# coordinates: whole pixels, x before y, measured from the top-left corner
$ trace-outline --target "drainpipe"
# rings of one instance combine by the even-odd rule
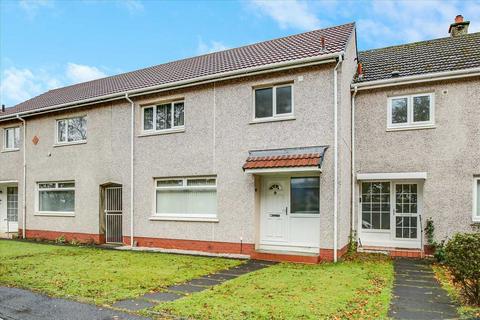
[[[355,99],[357,92],[357,86],[355,86],[354,91],[352,96],[351,107],[351,232],[355,231],[355,207],[356,203],[355,198],[355,185],[356,187],[355,178]]]
[[[22,238],[25,239],[26,237],[26,120],[17,115],[17,119],[21,121],[23,124],[23,138],[22,136],[23,144],[23,187],[22,193],[23,191],[22,198],[23,205],[22,216]]]
[[[128,93],[125,94],[125,99],[130,102],[131,106],[131,137],[130,160],[130,218],[131,222],[130,231],[130,242],[132,249],[134,246],[134,137],[135,131],[134,133],[135,123],[135,105],[133,101],[129,97]]]
[[[338,67],[342,62],[343,58],[342,54],[338,56],[338,61],[334,69],[334,151],[335,149],[334,156],[334,262],[337,262],[338,238],[338,175],[338,114]]]

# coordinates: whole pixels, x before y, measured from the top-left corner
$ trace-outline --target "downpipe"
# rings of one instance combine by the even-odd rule
[[[26,170],[27,172],[26,165],[26,120],[21,117],[17,114],[17,119],[21,121],[23,124],[22,143],[23,141],[23,173],[22,200],[23,204],[22,205],[22,239],[26,239]]]
[[[334,69],[334,240],[334,262],[337,262],[338,258],[338,68],[343,60],[343,56],[339,54],[337,63]]]
[[[356,186],[355,179],[355,99],[358,89],[355,85],[351,101],[351,229],[352,235],[355,230],[355,208],[356,204],[355,197]]]
[[[133,101],[129,97],[129,93],[125,93],[125,98],[131,105],[131,131],[130,166],[130,223],[131,221],[130,230],[130,244],[133,249],[134,246],[134,139],[135,131],[134,133],[135,125],[135,105]]]

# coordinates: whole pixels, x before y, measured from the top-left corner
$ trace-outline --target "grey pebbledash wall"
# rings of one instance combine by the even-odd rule
[[[473,177],[480,174],[480,89],[480,77],[475,78],[396,87],[358,92],[356,99],[355,121],[356,125],[356,173],[393,172],[428,172],[424,187],[424,221],[429,217],[433,218],[437,240],[441,240],[455,232],[471,231],[473,202]],[[393,96],[427,92],[433,92],[435,96],[435,128],[418,130],[394,131],[387,131],[387,98]]]

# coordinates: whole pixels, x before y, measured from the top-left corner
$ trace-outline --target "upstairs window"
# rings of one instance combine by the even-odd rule
[[[143,132],[147,133],[152,132],[172,131],[173,130],[183,129],[185,120],[184,111],[184,101],[177,101],[174,102],[145,107],[142,110],[142,123]]]
[[[255,119],[260,119],[262,120],[272,118],[278,118],[293,115],[293,87],[292,84],[280,85],[269,87],[254,89],[254,103]]]
[[[86,142],[87,138],[87,124],[86,117],[84,116],[82,117],[78,117],[66,119],[57,120],[57,144],[62,144],[77,143]]]
[[[430,126],[434,125],[434,96],[433,93],[421,94],[395,97],[388,98],[388,122],[387,127],[392,129],[397,128],[419,127]]]
[[[4,129],[4,150],[7,151],[18,150],[20,145],[20,128],[18,127],[11,127],[13,128],[8,128]]]

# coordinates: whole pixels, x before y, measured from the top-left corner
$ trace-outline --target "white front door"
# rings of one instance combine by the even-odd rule
[[[320,231],[320,180],[318,176],[281,176],[275,177],[267,176],[262,179],[262,190],[260,232],[260,249],[282,251],[290,251],[319,253]]]
[[[288,227],[287,223],[288,215],[288,201],[289,189],[288,179],[284,178],[265,178],[263,185],[263,194],[261,224],[261,243],[281,244],[286,242],[287,238]]]

